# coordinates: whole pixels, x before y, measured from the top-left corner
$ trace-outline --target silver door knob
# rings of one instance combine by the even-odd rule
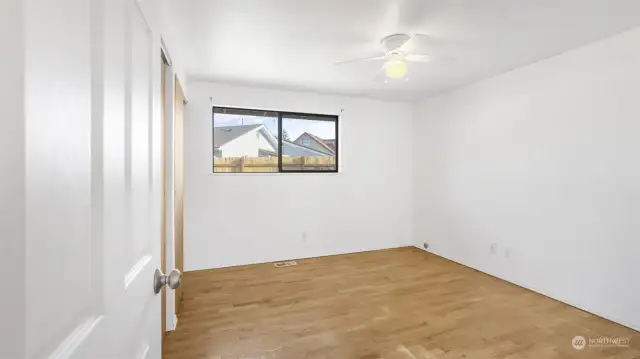
[[[154,293],[156,294],[160,293],[161,290],[164,285],[168,285],[169,288],[174,289],[178,288],[180,286],[181,278],[181,272],[176,269],[172,270],[168,275],[163,274],[160,269],[156,269],[154,275]]]

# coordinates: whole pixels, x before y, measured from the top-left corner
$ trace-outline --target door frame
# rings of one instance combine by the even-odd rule
[[[169,271],[175,268],[183,272],[183,265],[179,264],[176,255],[176,250],[183,250],[176,242],[175,185],[175,170],[176,120],[176,87],[180,85],[180,92],[184,94],[167,47],[162,36],[160,36],[163,78],[164,83],[161,87],[163,125],[162,130],[163,135],[162,148],[162,164],[163,190],[162,199],[163,211],[162,216],[163,224],[162,245],[165,255],[162,265],[163,270]],[[184,285],[184,279],[177,291],[169,290],[163,295],[165,301],[162,314],[166,321],[163,327],[163,337],[169,332],[174,330],[177,326],[177,299],[179,291]]]
[[[173,162],[173,83],[174,71],[171,56],[161,35],[160,42],[161,70],[161,103],[162,109],[161,114],[162,118],[161,165],[162,188],[161,195],[162,225],[161,244],[162,258],[161,269],[165,273],[174,267],[173,224],[173,172],[172,168]],[[175,329],[175,313],[173,309],[174,291],[168,290],[164,286],[162,292],[162,304],[161,308],[163,345],[167,333]]]
[[[160,267],[163,273],[167,273],[166,248],[167,231],[166,214],[166,142],[166,123],[167,119],[166,112],[166,107],[167,101],[166,97],[167,87],[166,74],[170,66],[169,60],[164,47],[161,47],[160,55],[161,57],[161,108],[161,153],[161,212],[161,246],[161,262]],[[161,344],[164,349],[164,342],[167,332],[167,309],[167,291],[165,285],[161,292]]]
[[[183,89],[177,76],[174,76],[174,129],[173,136],[174,144],[173,159],[174,169],[173,173],[174,179],[173,184],[174,188],[174,248],[175,268],[184,273],[184,136],[184,110],[187,102],[184,93]],[[183,290],[184,286],[182,285],[175,290],[175,311],[176,315],[180,312]],[[175,181],[178,176],[179,180]],[[183,279],[182,284],[185,284]]]

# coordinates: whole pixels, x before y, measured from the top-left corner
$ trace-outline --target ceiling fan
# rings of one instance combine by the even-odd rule
[[[408,71],[408,62],[418,62],[427,63],[432,61],[431,55],[415,53],[415,39],[421,37],[429,38],[429,35],[419,34],[413,34],[413,36],[403,33],[388,35],[380,41],[383,53],[381,55],[370,57],[339,62],[335,65],[341,65],[360,62],[364,62],[378,60],[384,60],[385,62],[381,69],[388,79],[404,79]]]

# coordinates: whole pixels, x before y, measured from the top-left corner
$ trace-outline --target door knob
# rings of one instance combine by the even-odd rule
[[[164,285],[168,285],[169,288],[174,289],[178,288],[180,286],[181,278],[181,273],[178,269],[174,269],[167,275],[163,274],[163,273],[160,269],[156,269],[154,275],[154,293],[156,294],[160,293],[161,289]]]

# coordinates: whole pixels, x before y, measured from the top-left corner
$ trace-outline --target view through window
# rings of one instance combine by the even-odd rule
[[[310,114],[213,107],[213,172],[218,173],[259,173],[282,172],[337,172],[338,160],[337,152],[338,134],[338,116]]]

